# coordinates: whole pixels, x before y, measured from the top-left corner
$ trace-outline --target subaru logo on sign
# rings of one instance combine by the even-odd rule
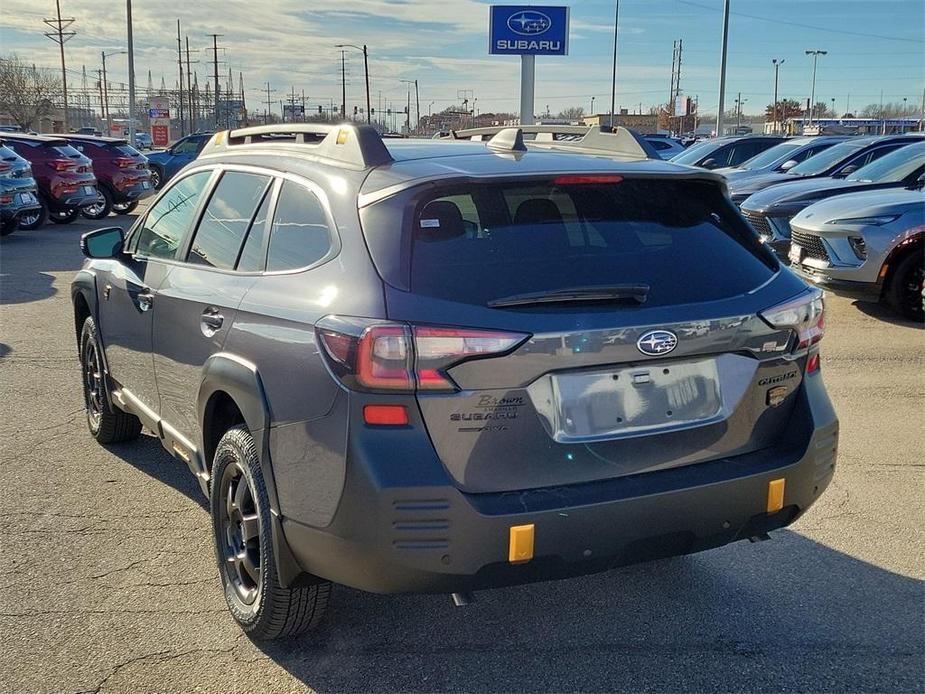
[[[644,333],[637,342],[637,347],[640,352],[647,355],[657,356],[666,354],[674,350],[678,344],[678,340],[676,334],[670,331],[664,330],[655,330]]]
[[[549,30],[552,25],[550,18],[546,15],[540,12],[529,10],[524,10],[517,14],[509,17],[507,21],[508,28],[515,33],[520,35],[529,36],[542,34]]]

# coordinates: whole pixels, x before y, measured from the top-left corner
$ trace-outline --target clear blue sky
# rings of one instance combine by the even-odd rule
[[[205,49],[209,32],[224,33],[221,74],[243,71],[251,105],[258,106],[258,85],[270,80],[276,109],[284,91],[305,89],[311,104],[339,102],[339,53],[332,45],[341,41],[369,45],[373,102],[403,103],[407,88],[400,79],[419,79],[423,113],[456,103],[458,90],[473,90],[480,111],[517,109],[519,69],[517,58],[487,56],[487,4],[478,0],[310,0],[263,0],[258,2],[163,0],[145,3],[135,1],[136,72],[140,89],[146,87],[149,68],[158,87],[162,74],[171,88],[176,80],[176,20],[179,16],[194,48]],[[898,102],[907,97],[910,110],[919,111],[925,79],[925,1],[913,0],[732,0],[726,104],[728,108],[741,90],[747,113],[760,113],[772,99],[772,57],[785,59],[780,78],[780,96],[805,100],[810,91],[811,61],[803,52],[810,48],[829,51],[818,63],[817,100],[835,99],[840,112],[849,97],[852,111],[879,100]],[[667,100],[673,40],[683,39],[682,91],[699,96],[702,114],[716,109],[722,0],[621,0],[618,105],[630,109]],[[569,57],[538,59],[537,112],[579,105],[589,110],[591,97],[596,96],[595,110],[605,110],[609,100],[613,0],[582,0],[571,3],[572,29]],[[79,87],[82,64],[94,76],[101,52],[125,47],[123,0],[62,0],[62,13],[76,17],[77,36],[67,45],[71,84]],[[54,13],[52,0],[4,0],[0,6],[0,52],[14,51],[39,65],[56,66],[57,47],[43,36],[42,18]],[[359,104],[363,94],[362,57],[349,53],[348,104]],[[115,56],[108,61],[111,82],[126,81],[125,56]],[[201,83],[209,73],[209,55],[203,49],[193,56]]]

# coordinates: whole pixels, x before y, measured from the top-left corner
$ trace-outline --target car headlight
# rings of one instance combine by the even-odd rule
[[[894,221],[900,217],[898,213],[893,215],[885,215],[836,219],[825,222],[828,224],[837,225],[842,224],[864,226],[880,226]]]

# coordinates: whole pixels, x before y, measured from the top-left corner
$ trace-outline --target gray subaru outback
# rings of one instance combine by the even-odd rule
[[[520,130],[504,130],[487,142],[384,141],[370,127],[303,124],[217,132],[198,160],[172,179],[126,234],[114,227],[87,233],[81,241],[87,260],[71,285],[90,434],[103,444],[134,439],[144,426],[189,467],[210,500],[216,560],[229,609],[245,631],[260,639],[292,635],[318,624],[334,582],[377,593],[446,592],[463,604],[473,590],[586,574],[619,565],[713,548],[741,539],[761,540],[806,512],[834,475],[838,423],[820,374],[819,343],[824,331],[822,293],[783,268],[731,204],[721,176],[625,153],[624,160],[527,149]]]

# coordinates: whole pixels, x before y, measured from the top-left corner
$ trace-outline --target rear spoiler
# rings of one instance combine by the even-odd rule
[[[534,125],[524,125],[509,127],[498,126],[451,131],[450,139],[496,142],[492,149],[500,149],[498,136],[511,131],[519,131],[521,135],[520,140],[527,149],[557,151],[592,150],[577,153],[598,154],[624,160],[661,159],[656,150],[638,132],[620,125],[613,128],[606,126]],[[514,135],[504,134],[503,140],[513,139]],[[533,136],[528,139],[525,135]]]

